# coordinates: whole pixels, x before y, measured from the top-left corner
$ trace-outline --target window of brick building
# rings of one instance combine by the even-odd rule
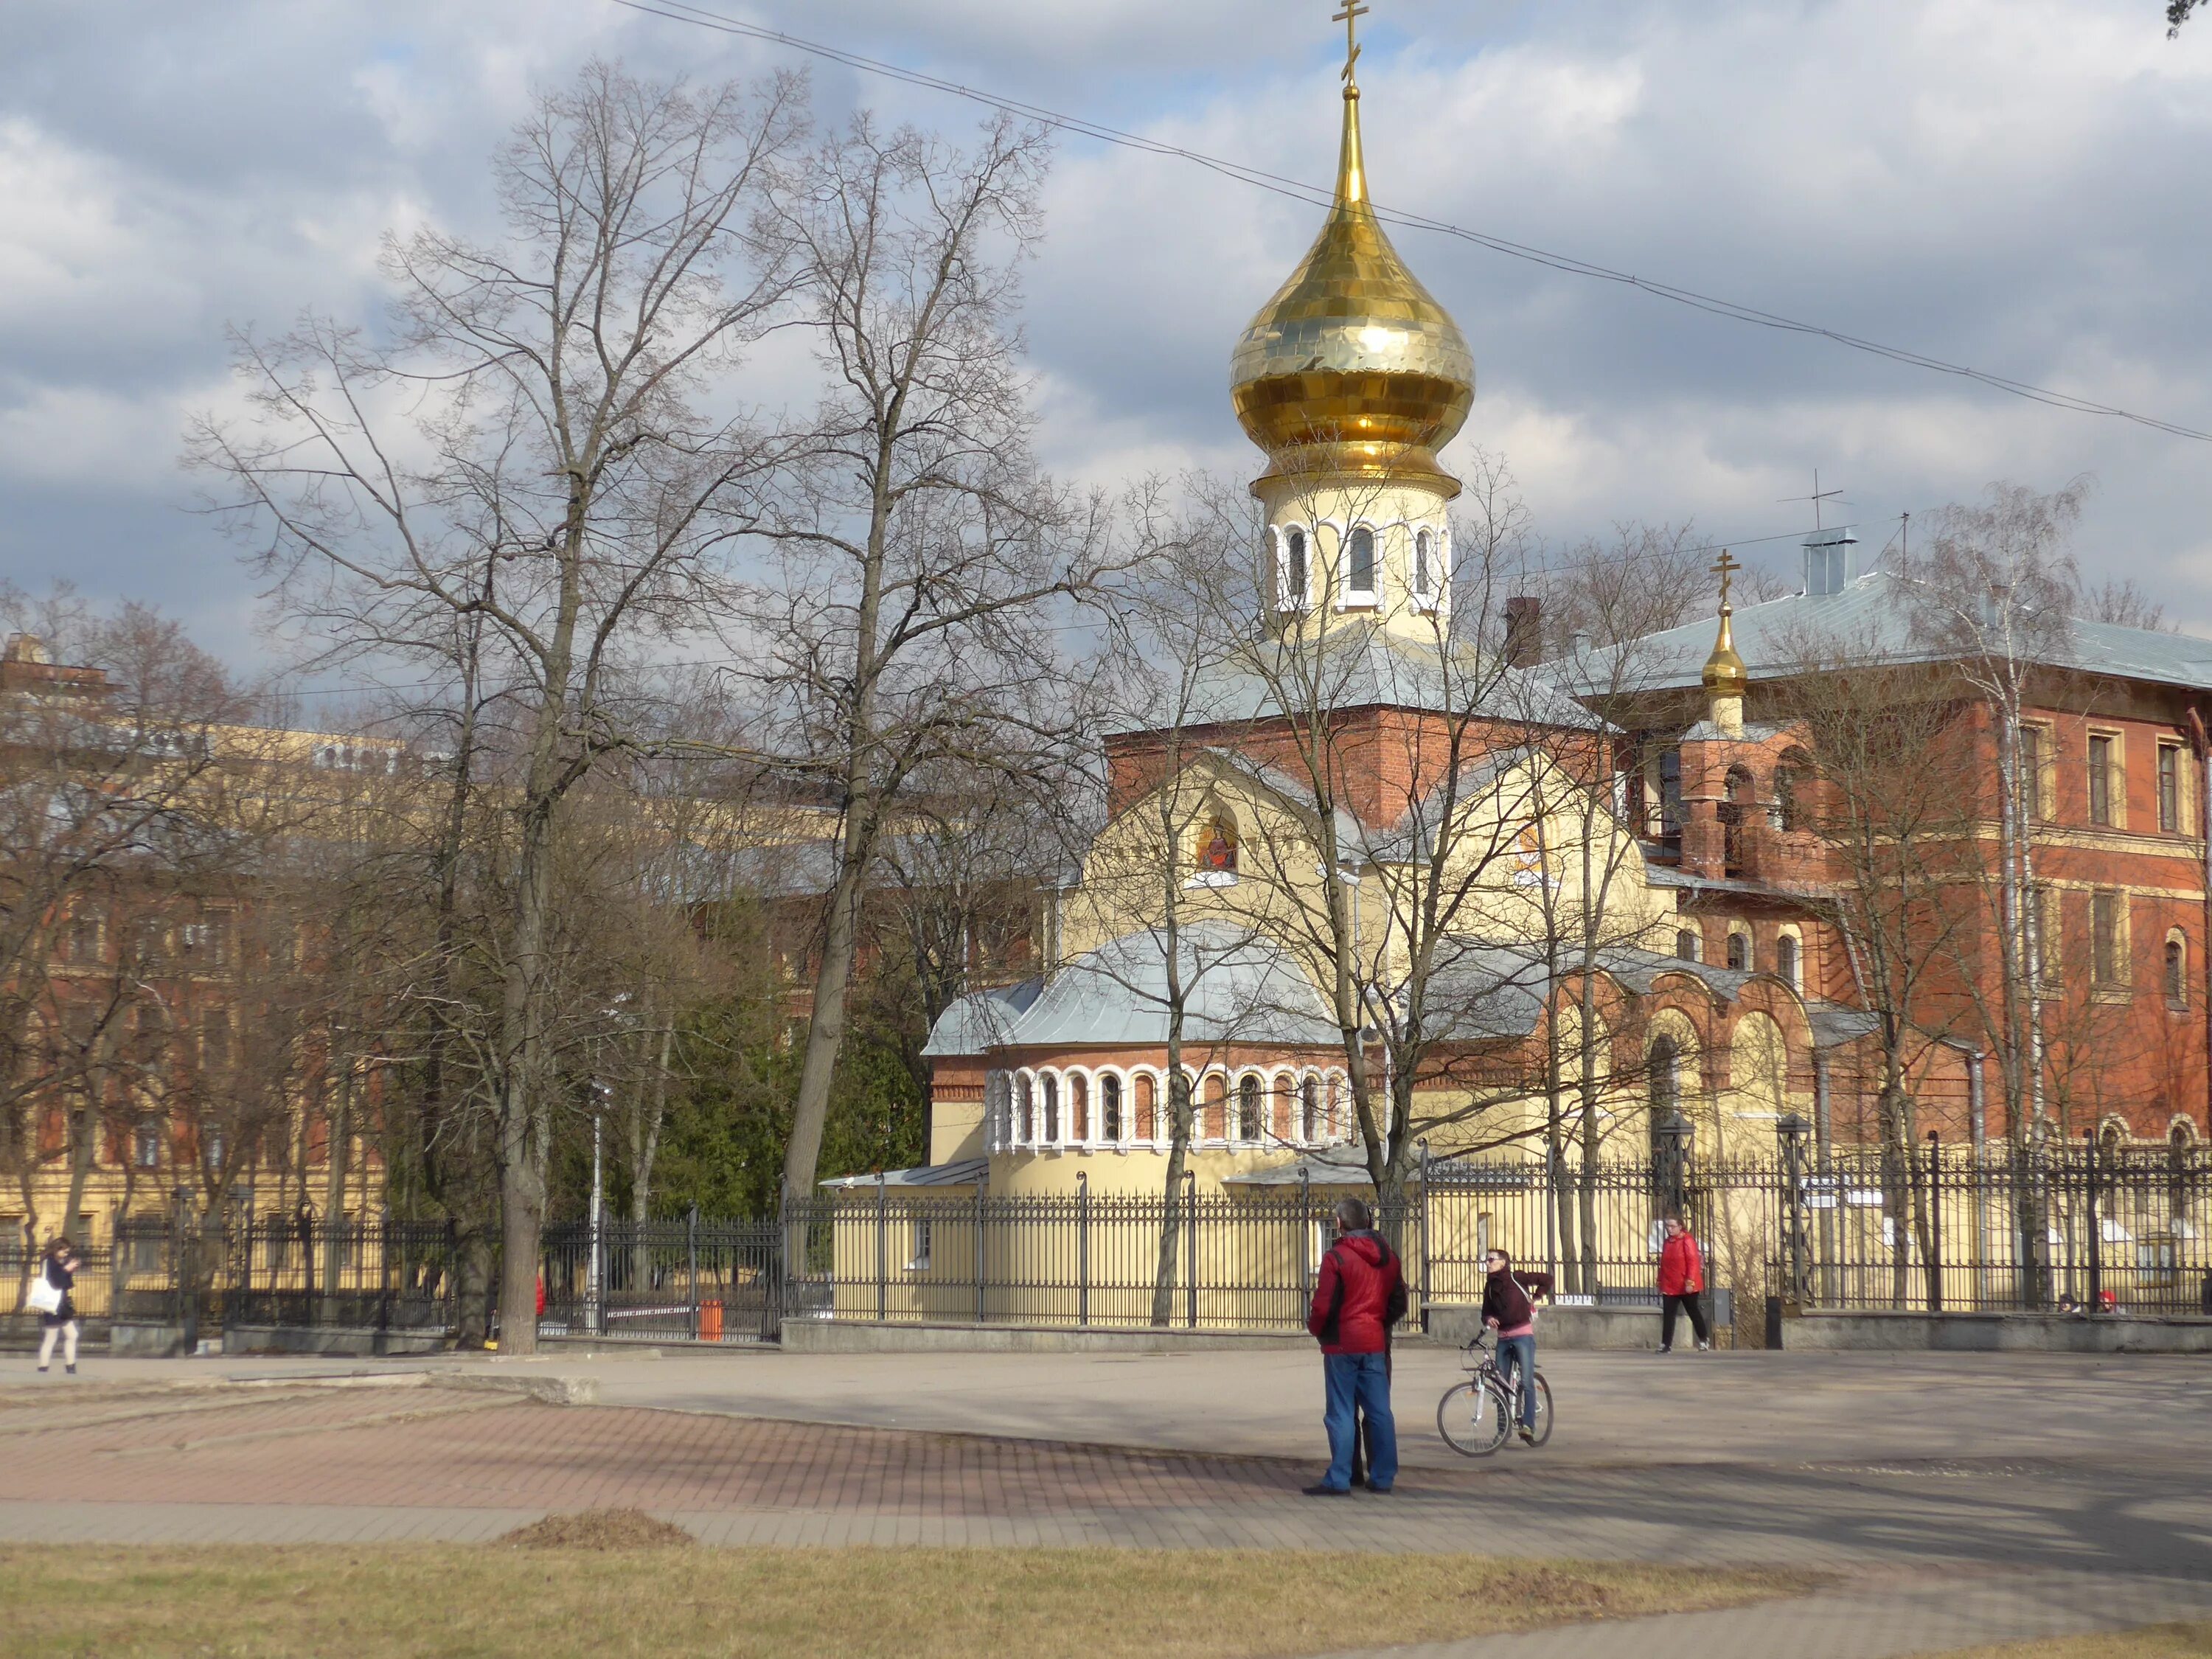
[[[2056,985],[2060,980],[2063,963],[2060,910],[2054,890],[2048,886],[2038,885],[2030,893],[2029,918],[2034,936],[2033,944],[2041,982],[2046,986]]]
[[[1699,959],[1698,934],[1693,928],[1682,928],[1676,931],[1674,954],[1678,959],[1693,963]]]
[[[1800,943],[1796,935],[1784,934],[1778,938],[1776,944],[1776,972],[1794,988],[1802,991],[1800,953]]]
[[[2087,781],[2089,818],[2093,825],[2111,826],[2116,824],[2117,739],[2110,734],[2092,734],[2089,738]]]
[[[2185,938],[2178,930],[2169,935],[2164,947],[2163,979],[2166,999],[2170,1007],[2181,1008],[2187,1005],[2187,957]]]
[[[1747,934],[1732,932],[1728,936],[1726,950],[1726,964],[1730,969],[1748,970],[1751,965],[1750,939]]]
[[[2180,748],[2176,744],[2160,744],[2158,749],[2158,781],[2159,829],[2165,833],[2179,833],[2183,828],[2181,795]]]
[[[1118,1077],[1109,1074],[1100,1079],[1099,1088],[1103,1139],[1110,1144],[1117,1144],[1121,1140],[1123,1131],[1121,1082]]]
[[[2100,987],[2113,987],[2125,983],[2124,921],[2121,895],[2115,892],[2100,892],[2093,895],[2091,902],[2092,968],[2094,981]]]
[[[1319,1138],[1319,1089],[1317,1080],[1310,1076],[1304,1079],[1300,1086],[1301,1114],[1301,1139],[1307,1143],[1316,1142]]]
[[[155,1169],[160,1164],[161,1132],[158,1123],[149,1121],[138,1123],[134,1132],[131,1152],[133,1164],[139,1169]]]
[[[2048,757],[2047,733],[2044,727],[2025,724],[2018,728],[2018,762],[2021,805],[2024,820],[2029,823],[2044,822],[2049,816],[2043,777]]]
[[[201,1034],[201,1054],[203,1069],[208,1073],[219,1073],[228,1070],[232,1060],[232,1031],[228,1015],[221,1011],[209,1011],[203,1017]]]
[[[1261,1099],[1262,1085],[1257,1074],[1248,1073],[1240,1079],[1238,1086],[1237,1138],[1245,1141],[1257,1141],[1262,1138]]]

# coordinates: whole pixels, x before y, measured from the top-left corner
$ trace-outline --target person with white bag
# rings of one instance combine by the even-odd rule
[[[27,1305],[40,1313],[43,1330],[37,1368],[42,1373],[48,1370],[58,1336],[62,1340],[66,1373],[75,1375],[82,1322],[72,1297],[75,1273],[82,1264],[70,1239],[64,1237],[56,1238],[47,1249],[39,1275],[29,1289]]]

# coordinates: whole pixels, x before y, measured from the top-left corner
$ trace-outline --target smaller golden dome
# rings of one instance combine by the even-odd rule
[[[1358,88],[1347,85],[1336,197],[1328,218],[1302,264],[1242,334],[1231,358],[1232,393],[1239,423],[1268,457],[1274,474],[1429,475],[1444,479],[1435,453],[1457,433],[1471,411],[1475,368],[1466,340],[1452,319],[1408,269],[1387,237],[1368,198],[1358,122]]]
[[[1748,684],[1747,666],[1733,645],[1731,592],[1734,572],[1741,567],[1729,550],[1723,549],[1711,572],[1720,576],[1719,623],[1715,646],[1704,667],[1701,681],[1705,690],[1714,696],[1743,697]]]
[[[1723,604],[1716,645],[1704,666],[1701,681],[1705,690],[1711,695],[1741,697],[1747,693],[1748,680],[1747,665],[1733,646],[1731,624],[1732,607]]]

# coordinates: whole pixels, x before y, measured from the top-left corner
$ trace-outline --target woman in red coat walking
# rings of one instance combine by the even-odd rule
[[[1693,1235],[1679,1216],[1668,1215],[1663,1222],[1665,1238],[1661,1249],[1656,1285],[1662,1301],[1662,1353],[1671,1352],[1679,1310],[1687,1310],[1700,1352],[1711,1349],[1710,1332],[1700,1301],[1705,1285],[1702,1252]]]

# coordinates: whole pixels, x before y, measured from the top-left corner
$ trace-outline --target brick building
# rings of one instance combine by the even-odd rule
[[[1720,668],[1711,623],[1691,624],[1552,666],[1628,734],[1629,808],[1645,839],[1654,882],[1674,889],[1679,953],[1779,975],[1813,995],[1864,1009],[1875,1006],[1864,948],[1842,924],[1854,880],[1882,865],[1854,866],[1838,823],[1824,822],[1820,710],[1853,676],[1872,676],[1911,713],[1912,751],[1895,754],[1895,813],[1917,811],[1919,832],[1954,860],[1948,869],[1927,866],[1919,897],[1893,896],[1927,945],[1906,1008],[1922,1050],[1969,1057],[1970,1101],[1941,1103],[1929,1124],[1951,1134],[2007,1135],[2013,1114],[2070,1138],[2094,1127],[2130,1140],[2194,1139],[2208,1127],[2206,940],[2212,926],[2204,829],[2206,711],[2212,708],[2212,642],[2075,618],[2022,647],[2004,678],[2021,689],[2011,719],[1993,707],[1984,673],[1918,623],[1929,601],[1913,582],[1883,569],[1855,570],[1848,532],[1809,537],[1802,592],[1733,611]],[[2020,868],[2008,902],[2006,777],[2015,778]]]

